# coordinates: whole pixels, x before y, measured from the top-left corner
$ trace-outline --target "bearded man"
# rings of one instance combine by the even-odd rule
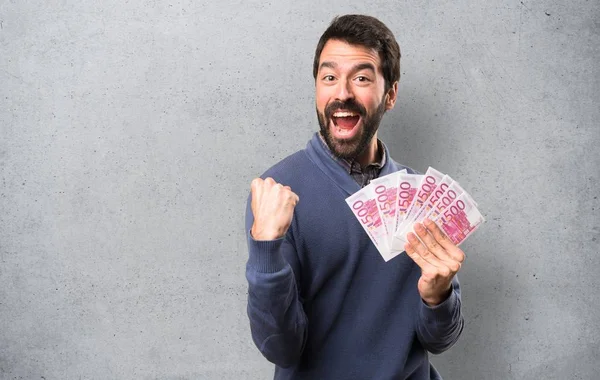
[[[347,15],[335,18],[319,40],[315,54],[313,72],[315,80],[317,117],[320,127],[305,148],[289,156],[252,181],[246,212],[246,229],[249,254],[246,270],[248,285],[248,313],[253,341],[264,356],[275,365],[274,379],[442,379],[429,360],[428,353],[438,354],[450,348],[458,339],[463,328],[459,282],[456,276],[465,254],[448,239],[436,225],[428,220],[415,226],[416,235],[410,232],[405,252],[386,263],[344,201],[375,178],[405,169],[410,173],[415,171],[394,161],[384,143],[378,139],[377,132],[384,113],[395,106],[400,75],[400,48],[389,28],[373,17],[361,15]]]

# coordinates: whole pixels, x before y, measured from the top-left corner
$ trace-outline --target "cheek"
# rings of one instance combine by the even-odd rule
[[[328,102],[329,97],[325,93],[317,91],[315,99],[316,99],[316,104],[318,109],[322,112],[325,108]]]
[[[381,97],[376,96],[372,94],[368,94],[370,95],[367,95],[357,99],[363,106],[369,110],[373,110],[378,108],[380,104],[381,100]]]

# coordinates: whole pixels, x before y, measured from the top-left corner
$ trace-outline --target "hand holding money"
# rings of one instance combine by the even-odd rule
[[[251,235],[256,240],[274,240],[283,237],[287,231],[291,223],[294,209],[300,198],[293,192],[289,186],[284,186],[276,182],[271,178],[261,179],[256,177],[251,184],[251,207],[254,218],[254,222],[251,229]]]
[[[409,236],[421,238],[416,229],[426,219],[432,222],[444,237],[453,245],[452,252],[484,223],[485,219],[479,211],[476,203],[457,181],[430,166],[425,174],[409,174],[404,171],[397,172],[375,179],[366,187],[346,198],[346,202],[367,234],[386,262],[403,252],[407,243],[411,243]]]
[[[408,241],[404,247],[407,254],[421,269],[421,276],[418,282],[418,290],[421,297],[429,306],[434,306],[440,304],[447,298],[450,291],[453,277],[460,269],[465,257],[464,252],[459,248],[442,232],[438,226],[429,219],[425,219],[423,224],[417,223],[413,226],[417,236],[411,232],[407,233]]]

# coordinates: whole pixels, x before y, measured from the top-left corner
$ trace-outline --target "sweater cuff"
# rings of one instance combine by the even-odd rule
[[[272,273],[280,271],[285,267],[287,263],[283,257],[281,250],[281,246],[284,241],[283,237],[278,239],[261,241],[262,240],[255,240],[251,235],[251,231],[248,234],[248,240],[249,254],[248,265],[259,272],[266,273]]]
[[[423,318],[424,317],[425,321],[437,323],[442,323],[454,320],[453,319],[456,314],[456,308],[459,307],[459,301],[458,296],[454,290],[454,286],[452,285],[451,293],[448,298],[438,305],[432,306],[427,305],[424,301],[421,300],[422,307],[421,308]]]

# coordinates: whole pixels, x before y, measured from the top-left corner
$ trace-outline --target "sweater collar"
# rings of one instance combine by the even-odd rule
[[[357,161],[353,159],[351,160],[340,158],[334,155],[334,154],[328,146],[321,132],[316,132],[319,139],[324,148],[334,160],[334,161],[338,162],[350,175],[354,172],[363,172],[363,169]],[[378,151],[377,156],[381,155],[379,160],[375,162],[368,164],[365,168],[373,167],[379,169],[383,168],[386,162],[386,158],[385,151],[386,149],[381,140],[377,139],[377,147]]]
[[[318,132],[316,132],[307,144],[306,151],[309,157],[319,168],[327,176],[349,195],[353,194],[361,189],[360,186],[336,159],[322,142]],[[389,155],[389,149],[380,141],[383,147],[384,157],[382,157],[383,168],[380,173],[380,177],[394,172],[396,168]]]

